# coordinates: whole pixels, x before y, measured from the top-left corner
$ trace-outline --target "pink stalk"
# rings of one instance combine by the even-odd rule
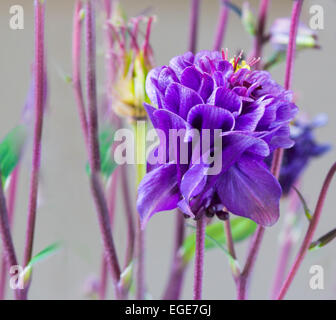
[[[227,0],[221,0],[220,11],[217,25],[215,38],[213,48],[213,50],[220,51],[222,44],[224,40],[227,27],[229,13],[229,9],[227,5],[226,4]]]
[[[263,52],[262,52],[264,41],[264,36],[266,20],[268,10],[270,1],[268,0],[261,0],[259,10],[258,24],[257,29],[257,33],[254,42],[254,52],[253,56],[256,58],[262,57]],[[260,65],[260,59],[256,64],[256,69],[259,69]]]
[[[82,1],[76,0],[75,7],[73,19],[73,37],[72,58],[73,70],[72,77],[73,85],[78,112],[83,135],[84,137],[86,148],[88,148],[88,136],[87,119],[81,81],[81,39],[82,23],[82,19],[80,15],[82,8]]]
[[[87,91],[88,113],[88,132],[89,154],[89,161],[91,170],[90,183],[92,193],[98,215],[98,219],[101,231],[105,254],[105,258],[111,271],[116,291],[117,298],[122,298],[123,296],[119,289],[119,282],[121,273],[114,242],[112,234],[108,207],[100,177],[100,159],[98,137],[97,97],[96,94],[96,75],[95,56],[96,52],[95,47],[95,18],[94,9],[92,5],[92,1],[87,1],[85,6],[86,38],[86,53],[87,57],[86,66]]]
[[[13,223],[14,213],[15,209],[18,179],[19,169],[19,163],[12,173],[11,176],[9,188],[7,205],[8,207],[8,215],[9,227],[11,228]],[[2,259],[1,263],[0,280],[0,300],[4,300],[5,298],[6,284],[7,276],[8,276],[7,272],[7,268],[6,257],[4,253]]]
[[[195,257],[194,280],[194,300],[201,300],[202,298],[202,292],[204,264],[204,256],[205,236],[206,222],[206,218],[207,217],[203,216],[198,220],[196,222],[196,246]]]
[[[327,175],[320,193],[316,207],[311,221],[310,222],[308,229],[302,244],[298,254],[282,287],[278,296],[277,300],[282,300],[286,294],[300,266],[308,250],[311,243],[319,221],[330,184],[336,171],[336,163],[334,163]]]
[[[188,47],[191,52],[195,53],[197,44],[198,23],[199,19],[199,14],[200,0],[191,0],[191,6],[190,10],[191,10],[190,16],[190,20],[189,39],[189,45]]]
[[[35,87],[34,91],[35,113],[34,138],[33,145],[32,171],[31,172],[30,189],[28,215],[28,219],[24,252],[24,267],[28,264],[32,256],[35,226],[37,205],[39,175],[41,156],[41,148],[43,123],[45,88],[45,80],[44,41],[44,13],[45,7],[43,2],[39,0],[35,0],[35,46],[34,81]],[[28,288],[26,288],[24,296],[27,294]]]
[[[18,266],[18,263],[13,242],[10,229],[10,225],[9,221],[6,201],[3,188],[2,181],[2,176],[0,171],[0,234],[2,242],[2,245],[6,262],[4,267],[9,266]],[[18,300],[20,297],[19,292],[15,289],[15,295]]]
[[[296,237],[295,233],[294,222],[295,216],[300,205],[299,198],[295,191],[291,191],[289,197],[290,197],[289,210],[285,217],[285,224],[281,235],[280,236],[280,254],[278,260],[277,266],[272,289],[271,296],[272,299],[276,299],[278,293],[284,280],[289,261],[293,247],[296,241]]]
[[[289,43],[287,51],[286,76],[285,74],[285,88],[287,91],[290,87],[292,76],[292,71],[294,63],[296,44],[297,28],[298,30],[299,19],[302,6],[303,0],[295,0],[293,5],[291,23],[289,39]],[[238,284],[238,299],[246,299],[247,285],[250,277],[251,271],[253,268],[255,263],[256,257],[259,251],[265,229],[261,226],[259,226],[255,235],[248,257],[247,262],[243,271],[243,275]],[[271,171],[276,178],[280,177],[279,176],[282,162],[283,154],[283,149],[275,150],[272,162]]]

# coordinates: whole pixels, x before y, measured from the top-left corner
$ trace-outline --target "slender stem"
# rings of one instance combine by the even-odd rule
[[[262,57],[263,54],[262,49],[263,51],[264,37],[266,21],[267,14],[270,2],[269,0],[261,0],[260,3],[258,20],[257,33],[254,42],[254,52],[253,56],[257,58]],[[259,60],[256,64],[256,69],[260,69],[260,62]]]
[[[221,4],[220,5],[220,11],[217,25],[216,30],[215,38],[213,46],[213,50],[219,51],[220,50],[225,37],[227,26],[229,13],[229,9],[227,5],[225,4],[227,0],[220,0]]]
[[[86,148],[88,148],[88,130],[87,119],[83,94],[81,79],[81,42],[82,20],[81,14],[82,6],[82,1],[77,0],[75,4],[74,14],[73,19],[73,25],[72,58],[73,70],[72,79],[78,113],[83,134],[85,142]]]
[[[2,176],[0,171],[0,234],[2,242],[2,246],[3,248],[7,266],[17,266],[18,264],[17,258],[14,246],[10,229],[10,223],[9,223],[7,207],[2,182]],[[20,297],[19,292],[15,289],[15,293],[17,300]]]
[[[103,251],[101,262],[101,272],[99,288],[99,299],[101,300],[105,300],[106,298],[107,287],[108,277],[107,278],[108,272],[108,267],[107,262],[105,258],[104,252]]]
[[[311,243],[319,221],[330,184],[333,178],[336,171],[336,163],[334,163],[327,175],[323,184],[313,216],[302,244],[298,254],[282,287],[278,296],[278,300],[282,300],[286,294],[300,266],[306,254]]]
[[[230,219],[228,217],[228,219],[224,221],[224,230],[226,238],[228,251],[231,256],[235,261],[237,258],[235,250],[234,244],[231,227]],[[237,266],[232,264],[232,260],[230,258],[230,265],[233,277],[235,281],[236,282],[237,282],[240,276],[240,270],[236,267]]]
[[[28,212],[28,219],[24,252],[24,266],[26,266],[32,257],[34,236],[36,216],[38,191],[39,175],[41,155],[41,147],[43,123],[44,105],[44,95],[45,73],[44,69],[45,65],[44,58],[44,9],[45,11],[44,3],[39,0],[35,0],[35,60],[34,67],[35,87],[34,91],[35,111],[34,139],[33,144],[33,152],[32,167],[30,185],[29,205]]]
[[[14,170],[11,175],[9,188],[7,205],[8,207],[8,217],[10,229],[12,227],[14,216],[16,200],[17,190],[19,172],[20,168],[20,164],[18,164]],[[5,294],[7,275],[6,268],[7,270],[6,258],[4,254],[2,257],[0,276],[0,300],[3,300],[5,298]]]
[[[102,238],[104,246],[105,256],[107,263],[111,270],[116,292],[116,297],[120,299],[123,295],[118,288],[121,273],[111,229],[109,213],[108,207],[100,177],[100,159],[98,137],[97,101],[96,90],[95,56],[95,18],[94,9],[92,5],[92,1],[87,1],[85,6],[86,12],[85,18],[86,24],[86,45],[87,65],[86,74],[87,82],[88,120],[89,161],[91,170],[90,183],[92,193],[98,215],[98,219],[101,231]]]
[[[195,257],[194,280],[194,300],[201,300],[202,298],[203,273],[204,261],[204,256],[205,236],[206,222],[206,218],[202,216],[199,220],[196,221],[196,246]]]
[[[96,52],[95,29],[95,15],[92,0],[86,2],[85,9],[86,44],[86,53],[87,57],[86,62],[86,87],[88,111],[88,132],[89,154],[89,159],[91,170],[96,172],[100,172],[100,158],[98,136],[97,92],[96,89]]]
[[[300,203],[299,198],[295,192],[291,191],[289,195],[290,200],[289,205],[289,210],[286,215],[284,221],[283,231],[280,235],[280,252],[279,256],[271,293],[271,299],[276,299],[278,293],[284,280],[286,273],[288,267],[289,261],[293,247],[297,240],[297,230],[295,227],[296,216]]]
[[[247,289],[256,260],[261,244],[265,230],[265,228],[261,226],[258,226],[258,228],[254,236],[249,252],[245,266],[237,282],[237,299],[240,300],[245,300],[247,295]]]
[[[293,5],[291,21],[290,28],[289,41],[287,50],[286,69],[285,83],[284,86],[286,90],[290,89],[291,87],[293,75],[293,67],[295,58],[296,46],[296,40],[299,23],[300,16],[302,8],[303,2],[303,0],[295,0]]]
[[[132,203],[131,199],[129,186],[127,174],[127,169],[126,165],[122,165],[120,169],[121,171],[121,184],[123,196],[123,200],[125,208],[126,219],[127,223],[127,244],[125,260],[125,268],[130,264],[132,260],[134,255],[135,233],[135,225],[133,209],[131,203]]]
[[[190,16],[189,43],[189,47],[188,47],[191,52],[195,53],[197,44],[198,23],[199,17],[200,0],[191,0]]]
[[[180,211],[176,211],[176,225],[175,238],[174,236],[175,241],[173,253],[173,257],[171,265],[171,269],[170,274],[163,297],[164,300],[177,300],[180,298],[182,286],[184,275],[186,268],[183,264],[182,258],[180,254],[180,250],[183,244],[184,239],[185,235],[185,220],[183,215]]]

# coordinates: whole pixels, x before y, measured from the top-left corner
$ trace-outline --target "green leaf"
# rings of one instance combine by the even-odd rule
[[[134,265],[132,261],[124,270],[121,274],[120,278],[120,282],[119,284],[122,289],[126,291],[126,292],[130,290],[132,283],[133,277],[133,273]]]
[[[0,166],[2,178],[3,182],[5,182],[15,168],[19,161],[25,141],[26,140],[27,132],[26,127],[22,125],[18,125],[9,132],[5,137],[0,144]]]
[[[286,52],[284,51],[275,51],[268,59],[264,65],[263,69],[265,70],[269,70],[270,69],[278,64],[279,64],[285,61],[286,59]]]
[[[100,158],[101,160],[101,172],[103,176],[107,179],[108,179],[117,166],[116,162],[112,159],[112,148],[114,140],[114,131],[112,127],[110,126],[105,126],[101,131],[99,135]],[[87,166],[87,173],[90,174],[90,168],[88,163]]]
[[[54,243],[41,251],[31,259],[25,268],[23,272],[24,282],[25,286],[30,280],[33,266],[49,257],[61,248],[59,243]]]
[[[293,186],[293,188],[299,197],[300,200],[303,206],[305,214],[309,222],[311,221],[312,217],[312,215],[310,209],[309,209],[305,200],[303,196],[295,186]]]
[[[219,223],[214,223],[207,226],[206,230],[205,249],[208,250],[217,247],[224,249],[227,254],[232,258],[229,254],[224,246],[226,243],[226,238],[224,230],[223,222],[217,222]],[[257,227],[256,223],[249,219],[238,217],[230,220],[231,226],[232,236],[235,243],[240,242],[246,239],[253,234]],[[195,233],[191,233],[185,240],[182,249],[182,254],[184,262],[187,263],[193,258],[195,251],[195,247],[196,237]]]
[[[336,238],[336,229],[334,229],[329,232],[321,237],[317,240],[311,243],[309,249],[310,250],[312,251],[323,247]]]

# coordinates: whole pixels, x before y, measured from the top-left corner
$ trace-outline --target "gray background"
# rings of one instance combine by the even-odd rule
[[[36,267],[30,293],[32,299],[84,299],[83,287],[88,277],[100,274],[101,246],[96,217],[89,191],[87,177],[84,169],[86,157],[71,87],[64,82],[61,75],[71,73],[71,40],[73,1],[57,0],[47,0],[46,31],[50,87],[49,110],[45,121],[42,156],[42,169],[40,206],[38,210],[34,251],[39,251],[54,241],[63,240],[64,248],[60,253]],[[1,41],[0,60],[0,95],[1,99],[0,138],[18,122],[30,80],[30,67],[33,57],[33,1],[23,0],[1,0],[0,5],[0,37]],[[295,65],[293,88],[296,92],[300,108],[311,116],[321,112],[328,112],[330,125],[318,131],[319,140],[332,143],[335,139],[335,129],[336,117],[334,100],[335,94],[335,50],[336,22],[334,18],[336,3],[331,0],[305,1],[301,20],[308,22],[310,5],[321,4],[325,12],[325,29],[318,32],[323,50],[302,52]],[[187,45],[189,2],[174,0],[124,0],[124,5],[130,16],[138,13],[149,6],[158,17],[151,37],[158,65],[165,64],[172,57],[185,51]],[[335,255],[336,247],[335,241],[322,250],[308,254],[288,294],[287,298],[312,299],[334,299],[336,295]],[[147,226],[147,270],[148,288],[154,298],[160,298],[165,282],[171,255],[174,217],[169,213],[156,215]],[[281,219],[276,226],[267,230],[255,271],[255,276],[251,286],[251,298],[261,299],[268,297],[276,264],[278,238],[282,223]],[[225,256],[217,249],[206,254],[204,286],[204,297],[212,299],[235,299],[234,286]],[[22,258],[26,217],[31,156],[29,152],[24,159],[20,178],[19,197],[15,220],[14,238],[18,253]],[[325,175],[335,158],[335,149],[325,157],[314,162],[305,175],[303,192],[313,209]],[[218,11],[218,0],[203,0],[198,49],[211,49]],[[249,50],[253,41],[244,33],[236,15],[231,14],[225,46],[233,52],[237,49]],[[335,204],[335,184],[333,182],[316,236],[321,235],[336,226]],[[25,29],[21,31],[9,30],[9,6],[20,3],[25,9]],[[309,287],[309,267],[314,264],[323,265],[325,273],[325,290],[312,291]],[[273,0],[268,22],[275,18],[290,15],[292,0]],[[115,238],[120,252],[124,251],[125,245],[124,220],[122,216],[122,206],[118,202],[118,215]],[[192,271],[190,268],[182,297],[192,298]],[[274,78],[283,84],[284,74],[284,64],[272,70]],[[245,258],[246,244],[236,246],[242,263]],[[100,87],[102,91],[103,73],[99,72]],[[101,72],[103,59],[99,55],[99,68]],[[303,219],[302,230],[307,229],[307,223]],[[251,1],[257,11],[258,1]],[[242,1],[234,0],[239,6]],[[284,203],[281,209],[287,209]]]

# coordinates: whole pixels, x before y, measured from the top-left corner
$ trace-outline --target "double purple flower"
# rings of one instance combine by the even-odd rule
[[[178,208],[187,215],[196,219],[205,214],[210,215],[219,214],[228,211],[234,214],[252,219],[260,225],[269,226],[275,223],[279,216],[279,202],[281,195],[281,187],[277,180],[271,173],[264,161],[276,148],[289,148],[294,144],[290,138],[289,125],[298,110],[292,102],[292,94],[274,81],[267,71],[251,71],[246,63],[239,64],[239,57],[229,62],[226,56],[216,51],[202,51],[195,55],[189,52],[172,59],[169,64],[152,70],[147,76],[146,91],[154,107],[146,104],[146,110],[155,129],[165,133],[166,141],[161,140],[160,144],[153,154],[167,154],[166,162],[148,166],[148,172],[139,186],[137,206],[143,226],[157,212]],[[209,174],[212,165],[205,161],[195,162],[191,160],[200,158],[191,141],[195,128],[201,135],[208,129],[212,132],[217,129],[221,134],[217,137],[213,132],[211,142],[207,149],[201,151],[202,155],[216,154],[216,140],[220,139],[222,148],[220,153],[221,167],[217,175]],[[170,145],[168,139],[171,129],[182,130],[186,133],[181,140],[188,148],[188,163],[180,162],[181,155],[175,145]],[[175,162],[168,157],[171,153],[175,154]]]

